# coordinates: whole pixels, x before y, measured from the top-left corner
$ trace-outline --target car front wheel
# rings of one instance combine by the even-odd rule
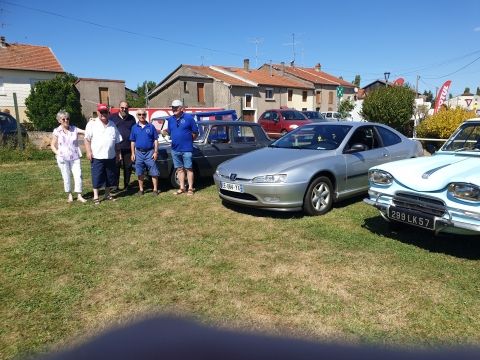
[[[324,176],[320,176],[312,181],[307,190],[304,198],[303,207],[305,213],[311,216],[322,215],[326,213],[331,209],[333,202],[333,187],[331,182],[328,178]]]

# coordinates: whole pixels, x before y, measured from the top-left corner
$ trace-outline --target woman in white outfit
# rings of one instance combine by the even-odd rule
[[[74,179],[74,192],[77,193],[77,201],[84,203],[87,201],[82,197],[82,189],[81,158],[82,154],[78,144],[78,134],[84,134],[85,132],[69,123],[70,117],[68,112],[62,110],[57,113],[56,118],[60,125],[53,131],[51,142],[51,149],[56,155],[57,163],[60,169],[64,184],[64,189],[68,196],[68,201],[69,203],[73,202],[72,188],[71,183],[71,173]]]

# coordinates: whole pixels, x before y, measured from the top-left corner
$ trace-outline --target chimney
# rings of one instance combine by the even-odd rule
[[[245,59],[243,60],[244,64],[244,70],[249,71],[249,59]]]
[[[321,64],[319,63],[318,62],[315,66],[315,70],[318,72],[322,71],[321,70]]]
[[[6,43],[5,38],[6,37],[2,36],[0,38],[0,47],[2,48],[6,47]]]
[[[284,76],[285,74],[285,62],[281,62],[281,75]]]

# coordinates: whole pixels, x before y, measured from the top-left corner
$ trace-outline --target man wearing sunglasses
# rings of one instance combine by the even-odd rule
[[[139,189],[138,195],[144,195],[144,176],[145,170],[147,170],[152,179],[153,189],[153,195],[158,195],[160,191],[158,189],[158,179],[159,173],[156,161],[157,160],[158,146],[158,134],[154,125],[147,122],[146,118],[147,114],[145,109],[138,109],[137,112],[138,124],[133,126],[129,139],[131,143],[131,159],[135,164],[135,171],[138,177]]]
[[[167,119],[168,125],[167,129],[163,130],[163,135],[170,135],[172,142],[172,151],[171,149],[172,158],[180,186],[179,190],[173,194],[179,195],[185,193],[185,171],[187,176],[188,188],[187,195],[194,195],[194,190],[193,186],[194,180],[194,176],[192,162],[193,142],[198,135],[198,127],[192,115],[184,112],[184,107],[182,101],[178,100],[174,100],[171,104],[173,115]]]
[[[132,127],[136,124],[135,117],[128,113],[129,107],[127,101],[121,101],[119,105],[120,111],[111,115],[109,119],[116,125],[123,139],[122,141],[115,146],[120,155],[120,160],[117,164],[117,181],[116,186],[119,187],[120,169],[123,168],[123,176],[124,190],[128,190],[129,187],[132,169],[132,165],[131,156],[132,156],[130,142],[129,140]]]
[[[91,163],[91,169],[93,192],[94,195],[93,200],[95,205],[100,204],[99,195],[99,189],[105,187],[104,200],[114,200],[110,193],[111,187],[114,187],[116,182],[116,160],[120,157],[116,150],[115,145],[122,141],[122,137],[114,123],[108,120],[109,110],[108,106],[104,104],[97,104],[98,118],[88,122],[85,131],[85,145],[87,156]]]

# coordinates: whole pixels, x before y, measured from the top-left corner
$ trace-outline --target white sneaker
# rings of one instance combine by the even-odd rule
[[[87,200],[83,198],[81,194],[78,194],[77,198],[77,202],[78,201],[82,203],[86,203],[87,201]]]
[[[73,201],[73,197],[71,193],[69,193],[68,198],[68,203],[72,203]]]

